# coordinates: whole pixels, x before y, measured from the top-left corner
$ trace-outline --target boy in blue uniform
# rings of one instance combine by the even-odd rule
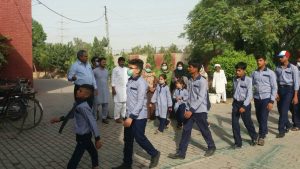
[[[246,67],[247,69],[247,64],[243,62],[239,62],[235,67],[236,71],[236,78],[234,78],[234,93],[232,107],[232,127],[234,139],[235,143],[234,148],[241,148],[242,146],[242,140],[240,132],[239,118],[241,117],[243,121],[245,126],[247,129],[252,141],[250,145],[256,145],[257,141],[257,134],[254,127],[253,122],[251,119],[251,110],[252,88],[252,82],[251,78],[245,75]]]
[[[194,122],[196,123],[202,135],[208,146],[205,156],[210,156],[214,154],[216,147],[210,131],[208,127],[207,116],[208,109],[210,108],[208,97],[208,84],[206,79],[199,74],[200,64],[190,61],[188,64],[188,70],[192,77],[189,81],[187,87],[188,85],[188,91],[189,95],[187,100],[186,109],[184,116],[186,120],[183,125],[182,138],[181,138],[178,151],[174,154],[169,154],[168,158],[177,159],[184,159],[185,157],[191,134]]]
[[[263,146],[264,144],[264,140],[268,132],[268,125],[267,125],[269,113],[272,110],[274,102],[276,97],[277,91],[277,87],[276,76],[274,72],[268,68],[266,66],[267,62],[266,61],[266,57],[260,54],[256,54],[255,58],[256,58],[258,68],[251,74],[254,91],[254,100],[256,112],[256,115],[259,126],[259,134],[258,145]]]
[[[141,77],[141,73],[143,69],[143,61],[139,59],[133,59],[129,61],[128,69],[129,68],[127,73],[130,77],[127,84],[127,88],[126,93],[127,93],[126,114],[126,118],[123,124],[124,126],[124,143],[125,141],[123,153],[124,154],[123,159],[123,163],[119,166],[112,169],[131,169],[132,167],[133,143],[135,139],[138,144],[151,156],[151,160],[149,168],[153,168],[157,166],[159,161],[160,156],[160,152],[156,150],[150,142],[145,135],[145,129],[147,121],[147,98],[146,94],[148,86],[147,82]]]
[[[292,116],[293,126],[291,130],[294,131],[299,131],[300,129],[300,105],[298,101],[298,104],[292,105]],[[298,54],[297,59],[296,65],[298,69],[299,80],[298,82],[300,83],[300,55],[299,56]],[[300,92],[298,89],[298,99],[300,96]],[[298,85],[300,86],[300,84]]]
[[[288,113],[290,105],[292,102],[294,105],[298,104],[298,97],[299,81],[298,77],[299,75],[297,67],[289,63],[290,52],[286,51],[282,51],[276,56],[279,60],[280,64],[276,67],[275,72],[277,79],[278,89],[278,93],[276,98],[279,115],[279,120],[278,127],[279,133],[277,137],[280,138],[284,137],[286,132],[288,132],[292,126],[288,118]]]
[[[92,85],[84,84],[79,86],[78,90],[76,92],[76,99],[75,108],[73,109],[71,118],[74,118],[74,122],[76,137],[77,144],[73,154],[68,164],[67,169],[76,169],[78,164],[83,156],[85,150],[87,150],[91,157],[93,169],[95,169],[99,166],[97,149],[101,148],[102,144],[100,141],[100,135],[97,126],[96,120],[92,112],[92,106],[88,102],[91,97],[93,97],[94,88]],[[66,120],[64,115],[60,118],[56,117],[51,119],[51,123],[57,123]],[[93,133],[95,137],[95,147],[91,140],[92,134]]]

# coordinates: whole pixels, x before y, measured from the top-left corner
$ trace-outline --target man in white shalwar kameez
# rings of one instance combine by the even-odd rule
[[[227,81],[224,70],[221,69],[221,65],[219,64],[215,64],[215,66],[214,66],[216,71],[214,72],[213,77],[212,87],[214,88],[216,92],[217,98],[216,102],[219,103],[221,102],[221,97],[224,104],[226,101],[226,87]]]
[[[126,92],[126,85],[128,81],[129,75],[128,77],[127,72],[128,68],[124,66],[125,64],[125,58],[123,57],[119,57],[118,60],[118,65],[120,66],[115,67],[112,71],[112,92],[114,99],[114,118],[117,123],[122,123],[122,119],[125,118],[126,110],[126,101],[127,97]]]

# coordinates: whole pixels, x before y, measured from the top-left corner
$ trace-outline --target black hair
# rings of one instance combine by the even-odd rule
[[[191,61],[188,62],[188,65],[194,67],[198,69],[198,72],[200,70],[201,66],[201,64],[196,61],[191,60]]]
[[[136,59],[138,58],[129,60],[128,64],[134,65],[138,67],[139,70],[142,70],[143,68],[144,62],[140,59]],[[141,71],[140,72],[141,74]]]
[[[118,60],[118,62],[123,61],[125,61],[125,58],[123,57],[119,57]]]
[[[266,56],[260,53],[255,53],[254,55],[256,60],[261,59],[266,60],[267,59]]]
[[[92,57],[91,61],[92,63],[96,62],[99,58],[98,56],[93,56],[95,57]]]
[[[168,66],[169,65],[165,62],[164,62],[160,65],[162,66],[164,65]]]
[[[235,69],[239,69],[246,70],[247,66],[247,63],[243,62],[240,62],[235,65]]]
[[[84,50],[79,50],[77,53],[77,56],[78,60],[80,56],[81,57],[85,55],[86,54],[88,53]]]
[[[182,61],[178,61],[176,65],[177,68],[180,64],[181,65],[183,66],[184,65]]]
[[[160,74],[159,77],[161,77],[165,80],[167,80],[167,75],[165,74]],[[165,83],[167,86],[167,81]]]
[[[103,62],[102,61],[102,60],[106,60],[106,58],[104,57],[100,57],[99,59],[99,63]]]
[[[183,88],[186,89],[186,85],[183,79],[184,78],[180,78],[176,80],[175,84],[180,83],[178,84],[182,84]]]
[[[89,84],[83,84],[79,86],[79,88],[83,88],[89,90],[90,91],[92,96],[94,95],[92,95],[94,92],[94,86]],[[90,95],[90,97],[91,97],[91,96]]]

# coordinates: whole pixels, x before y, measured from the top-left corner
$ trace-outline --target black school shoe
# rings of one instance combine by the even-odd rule
[[[185,159],[185,156],[178,154],[180,153],[171,154],[171,152],[168,156],[168,158],[175,159]]]
[[[114,119],[110,116],[107,116],[107,119]]]
[[[153,157],[151,157],[151,161],[149,167],[149,168],[153,168],[157,166],[159,162],[160,156],[160,152],[158,151],[157,155]]]
[[[235,144],[231,147],[234,149],[241,149],[242,147],[242,145],[239,145]]]
[[[112,169],[132,169],[132,167],[127,165],[123,163],[119,166],[117,167],[112,167]]]
[[[285,135],[285,133],[279,133],[277,136],[277,138],[283,138]]]
[[[214,148],[211,148],[206,151],[204,155],[206,157],[212,156],[215,152],[216,150],[215,146]]]
[[[253,140],[252,140],[250,144],[252,146],[256,146],[258,143],[257,139]]]
[[[287,133],[292,129],[292,125],[291,127],[287,127],[285,130],[285,133]]]
[[[109,121],[107,119],[103,119],[102,122],[102,123],[107,124],[109,124]]]

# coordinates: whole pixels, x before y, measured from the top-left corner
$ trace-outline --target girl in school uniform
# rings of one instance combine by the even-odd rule
[[[176,89],[173,94],[173,99],[175,100],[175,104],[174,109],[176,117],[177,123],[177,128],[180,129],[181,129],[183,124],[184,116],[186,105],[187,104],[185,104],[188,98],[188,92],[186,88],[186,85],[183,79],[179,79],[175,82],[176,88]]]
[[[154,95],[152,96],[151,103],[156,105],[156,111],[155,113],[158,118],[160,123],[158,128],[155,132],[155,134],[161,133],[164,131],[165,127],[169,125],[170,123],[170,122],[167,118],[167,116],[168,112],[172,110],[172,100],[170,90],[166,82],[167,78],[167,77],[165,74],[161,74],[159,77],[159,83],[156,88]]]

